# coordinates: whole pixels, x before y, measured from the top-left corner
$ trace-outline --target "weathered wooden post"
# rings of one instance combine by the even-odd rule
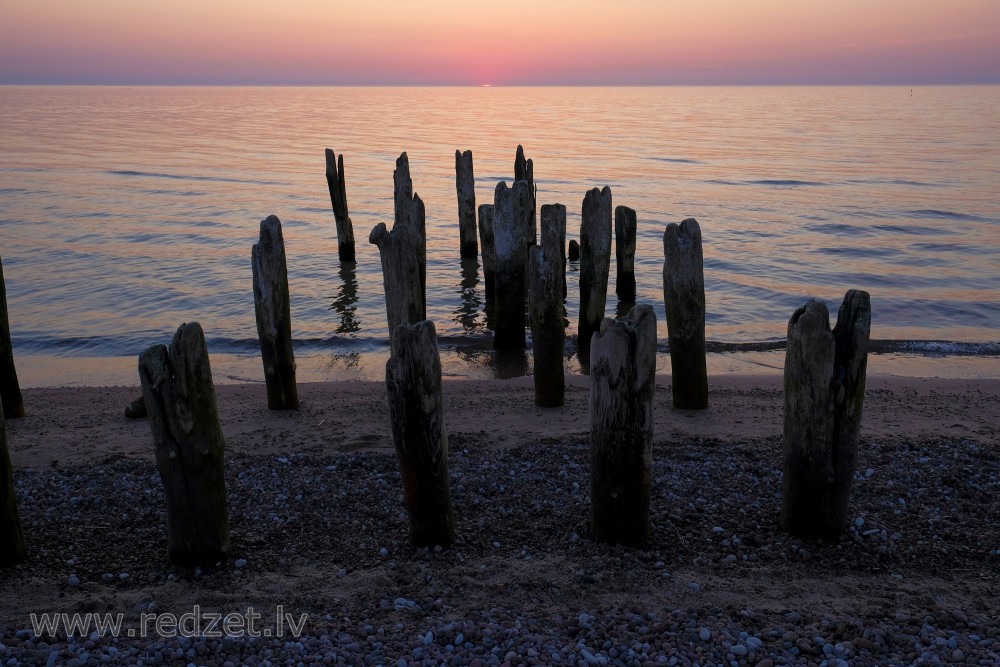
[[[592,537],[599,542],[639,545],[645,541],[649,532],[654,414],[653,409],[656,358],[656,319],[652,306],[637,305],[621,320],[603,319],[600,331],[593,339],[591,355],[591,377],[590,384]]]
[[[580,261],[580,246],[577,240],[569,240],[568,247],[568,261]]]
[[[139,374],[155,450],[155,458],[166,496],[170,561],[183,565],[209,565],[230,558],[231,550],[224,468],[225,441],[219,418],[207,347],[201,326],[196,322],[179,326],[169,347],[162,345],[150,347],[139,355]]]
[[[527,249],[524,230],[530,217],[530,185],[526,180],[515,181],[509,189],[504,181],[495,188],[494,217],[494,243],[496,258],[494,348],[500,350],[519,350],[525,348],[525,312]]]
[[[484,274],[484,288],[487,302],[492,302],[495,296],[494,284],[495,276],[496,257],[495,253],[493,220],[494,216],[494,204],[481,204],[478,208],[478,222],[480,238],[482,249],[482,262]]]
[[[409,517],[411,542],[417,547],[448,546],[454,541],[455,523],[448,476],[448,453],[447,434],[444,422],[440,361],[434,324],[427,319],[416,323],[400,325],[395,332],[396,346],[386,366],[386,381],[393,439],[400,467],[405,503]]]
[[[397,160],[393,175],[394,183],[394,229],[401,226],[406,226],[411,229],[416,246],[414,246],[419,270],[419,279],[422,311],[426,309],[426,248],[425,207],[419,196],[413,192],[407,153],[403,152]]]
[[[5,282],[3,273],[2,260],[0,258],[0,403],[7,418],[18,418],[23,417],[25,413],[22,394],[20,390],[14,362],[7,307]]]
[[[696,220],[690,217],[678,225],[674,223],[667,225],[663,238],[664,253],[663,284],[672,374],[672,395],[674,407],[680,409],[703,409],[708,407],[708,388],[705,343],[705,302],[702,240],[700,228]]]
[[[389,232],[384,223],[380,223],[371,232],[369,242],[377,246],[380,251],[387,319],[390,336],[390,348],[395,351],[395,333],[401,324],[412,324],[425,319],[425,309],[420,287],[418,258],[419,245],[412,228],[407,225],[399,225]]]
[[[634,270],[634,264],[636,245],[636,214],[634,210],[626,206],[620,206],[615,207],[615,242],[616,264],[616,294],[620,301],[631,303],[635,301],[636,295],[636,284]]]
[[[17,507],[13,477],[13,469],[10,459],[3,411],[0,407],[0,567],[12,567],[19,564],[25,560],[26,552],[21,523]]]
[[[529,246],[536,244],[537,234],[536,198],[537,192],[537,188],[533,178],[533,159],[525,159],[523,147],[519,144],[517,147],[515,161],[515,181],[524,180],[528,182],[529,186],[531,201],[531,209],[530,222],[529,226],[525,229],[526,241]]]
[[[456,183],[460,236],[460,253],[462,258],[476,258],[478,254],[476,213],[475,181],[473,167],[473,157],[471,149],[464,152],[456,150],[455,158],[456,164]]]
[[[260,222],[259,241],[252,248],[253,287],[257,328],[265,374],[268,408],[274,410],[292,410],[300,408],[295,377],[296,369],[292,345],[290,303],[284,242],[280,220],[272,214]]]
[[[588,191],[583,201],[580,235],[580,308],[578,346],[583,367],[587,371],[591,337],[600,328],[605,311],[611,247],[612,225],[612,197],[610,188],[606,186],[602,189],[594,188]]]
[[[332,149],[325,148],[326,174],[336,226],[338,242],[338,253],[340,261],[355,261],[355,242],[352,223],[348,213],[344,167],[342,154],[337,156]]]
[[[529,306],[531,318],[532,350],[534,361],[534,372],[535,404],[541,407],[558,407],[564,405],[564,372],[563,355],[565,347],[565,333],[562,289],[563,283],[557,229],[546,226],[546,206],[542,208],[543,229],[542,244],[531,247],[529,258]]]
[[[563,298],[567,296],[566,269],[566,207],[561,204],[546,205],[541,206],[541,232],[543,240],[548,233],[554,235],[558,246]]]
[[[780,525],[787,532],[806,537],[836,537],[847,527],[850,495],[857,461],[860,425],[864,396],[871,315],[869,293],[851,289],[845,295],[835,328],[830,332],[828,311],[825,302],[811,300],[795,312],[789,322],[784,377],[784,422],[783,489]]]

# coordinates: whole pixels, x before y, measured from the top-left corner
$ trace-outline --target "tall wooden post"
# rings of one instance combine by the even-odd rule
[[[325,148],[326,174],[336,225],[338,244],[338,253],[340,261],[355,261],[355,242],[352,222],[348,213],[344,168],[342,154],[337,156],[332,149]]]
[[[529,297],[534,365],[535,404],[541,407],[558,407],[564,405],[564,370],[563,357],[565,346],[565,333],[562,288],[563,283],[557,229],[545,225],[545,207],[543,206],[543,224],[542,245],[531,247],[529,261]]]
[[[410,537],[416,547],[448,546],[454,541],[455,523],[448,476],[448,454],[447,433],[444,422],[440,362],[434,325],[431,321],[425,320],[417,323],[400,325],[395,332],[396,347],[386,366],[386,380],[393,439],[400,467],[405,503],[410,521]]]
[[[599,333],[593,337],[590,388],[592,532],[594,539],[601,542],[637,545],[645,541],[649,533],[654,413],[653,408],[656,358],[656,322],[654,310],[646,304],[634,307],[626,318],[620,320],[604,319]]]
[[[426,310],[426,247],[425,208],[421,199],[413,190],[407,154],[403,152],[397,160],[393,176],[394,182],[394,229],[401,226],[408,226],[413,234],[414,245],[418,269],[422,312]]]
[[[664,253],[663,282],[672,373],[672,395],[674,407],[680,409],[703,409],[708,407],[708,387],[705,342],[705,301],[702,240],[700,228],[696,220],[690,217],[679,225],[672,223],[666,226],[663,238]]]
[[[286,263],[286,257],[280,220],[272,215],[261,221],[258,241],[252,249],[253,286],[257,327],[264,368],[269,410],[290,410],[300,408],[295,377],[296,368],[292,346],[290,303]]]
[[[861,414],[863,406],[871,316],[870,298],[868,292],[851,290],[846,293],[835,328],[830,332],[828,311],[825,302],[810,300],[794,313],[789,323],[784,376],[784,446],[783,491],[780,524],[784,530],[804,537],[835,537],[847,529],[850,496],[857,460]]]
[[[19,418],[24,416],[25,410],[14,363],[6,297],[6,290],[2,264],[0,259],[0,403],[7,418]]]
[[[578,346],[583,367],[587,371],[591,337],[599,328],[605,313],[608,278],[609,274],[612,230],[612,196],[610,188],[606,186],[602,189],[594,188],[587,193],[583,201],[580,235],[580,308]]]
[[[567,296],[566,268],[566,207],[561,204],[546,205],[541,206],[541,221],[542,239],[548,234],[554,235],[558,248],[563,298]]]
[[[391,349],[396,350],[395,333],[401,324],[413,324],[425,319],[425,308],[420,288],[418,259],[419,243],[412,228],[407,225],[399,225],[389,232],[384,223],[380,223],[371,232],[369,242],[377,246],[380,252],[387,319],[390,336]]]
[[[478,222],[480,238],[482,249],[482,260],[484,275],[484,288],[487,302],[492,302],[496,296],[494,288],[495,282],[496,258],[494,240],[494,229],[493,225],[494,211],[494,204],[480,204],[478,208]]]
[[[139,355],[139,375],[155,449],[155,458],[166,496],[170,561],[183,565],[209,565],[231,557],[231,549],[224,470],[225,441],[219,418],[206,343],[201,326],[197,323],[187,323],[178,328],[169,347],[158,345],[149,348]]]
[[[529,223],[531,202],[530,195],[530,183],[516,180],[509,189],[504,181],[498,184],[495,191],[494,214],[494,244],[496,256],[494,348],[500,350],[517,350],[525,348],[525,312],[527,249],[524,230]]]
[[[475,181],[473,167],[473,157],[471,149],[464,152],[456,150],[455,158],[456,164],[456,183],[460,237],[460,253],[462,258],[476,258],[478,254],[476,212]]]
[[[529,246],[536,244],[537,236],[537,220],[536,211],[537,187],[534,181],[533,174],[533,159],[525,159],[523,147],[519,144],[517,147],[515,161],[515,181],[524,180],[529,183],[529,189],[531,200],[531,213],[529,226],[525,229],[526,241]]]
[[[26,559],[26,552],[21,522],[18,511],[13,478],[13,470],[9,455],[4,414],[0,407],[0,568],[16,566]]]
[[[634,303],[636,296],[636,285],[634,269],[634,263],[636,247],[636,214],[634,210],[626,206],[619,206],[615,207],[615,241],[616,263],[616,294],[621,302]]]

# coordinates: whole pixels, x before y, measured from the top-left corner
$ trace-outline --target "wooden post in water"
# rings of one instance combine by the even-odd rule
[[[636,247],[636,214],[634,210],[626,206],[619,205],[615,209],[615,241],[616,263],[616,294],[621,302],[634,303],[636,296],[636,285],[634,269],[634,263]]]
[[[231,548],[224,469],[225,441],[220,423],[206,344],[201,326],[197,323],[187,323],[178,328],[169,347],[162,345],[151,346],[139,355],[139,374],[155,450],[155,458],[166,496],[170,561],[183,565],[210,565],[231,557]]]
[[[259,241],[252,248],[253,287],[257,328],[264,369],[269,410],[292,410],[300,408],[295,377],[296,369],[292,346],[290,303],[284,242],[280,220],[272,214],[260,223]]]
[[[418,547],[449,546],[454,540],[455,523],[448,476],[448,443],[444,421],[440,362],[434,325],[430,320],[398,326],[395,334],[396,346],[386,366],[386,381],[393,439],[400,467],[405,503],[409,517],[411,542]]]
[[[498,350],[519,350],[526,348],[525,333],[525,310],[527,254],[524,229],[529,224],[531,203],[530,194],[530,185],[526,180],[515,181],[509,189],[504,181],[495,188],[494,217],[494,244],[496,256],[494,348]]]
[[[325,148],[326,174],[336,225],[338,244],[338,253],[340,261],[355,261],[355,242],[352,223],[348,213],[344,167],[342,154],[337,156],[332,149]]]
[[[591,378],[590,382],[592,537],[599,542],[639,545],[645,541],[649,533],[654,413],[653,406],[656,359],[656,320],[654,310],[646,304],[633,307],[627,317],[620,320],[604,319],[600,331],[593,339],[591,354]]]
[[[663,284],[672,374],[672,395],[674,407],[680,409],[705,409],[708,405],[708,388],[705,343],[705,302],[702,240],[700,228],[696,220],[690,217],[679,225],[672,223],[666,226],[663,238],[664,253]]]
[[[780,525],[786,531],[804,537],[836,537],[847,528],[850,495],[857,461],[860,424],[864,396],[871,315],[869,293],[851,289],[846,293],[835,328],[830,332],[828,311],[825,302],[810,300],[794,313],[789,323],[784,376],[784,418],[783,489]]]
[[[612,196],[610,188],[606,186],[602,189],[594,188],[588,191],[583,201],[580,235],[580,307],[578,347],[583,368],[587,371],[591,337],[600,328],[605,310],[610,260],[612,229]]]
[[[369,242],[377,246],[380,251],[387,319],[390,336],[391,349],[395,351],[395,333],[401,324],[412,324],[425,319],[424,303],[420,287],[418,259],[419,245],[411,226],[405,225],[396,226],[392,231],[388,231],[384,223],[380,223],[371,232]]]
[[[562,289],[563,283],[557,229],[546,225],[546,206],[543,206],[542,245],[531,247],[529,253],[529,298],[534,366],[535,405],[542,407],[558,407],[564,405],[564,374],[563,355],[565,347],[565,333]]]
[[[456,150],[455,158],[456,164],[456,183],[460,237],[460,254],[462,258],[476,258],[478,254],[477,234],[475,185],[472,150],[467,150],[463,152]]]
[[[535,245],[537,238],[537,229],[536,202],[537,188],[533,178],[533,159],[525,159],[523,147],[519,144],[517,147],[515,161],[515,181],[524,180],[528,182],[531,200],[531,210],[530,223],[526,230],[526,241],[529,246]]]
[[[17,506],[13,477],[13,470],[9,455],[4,413],[0,407],[0,568],[12,567],[23,562],[26,557],[26,552],[21,523]]]
[[[0,259],[0,401],[6,418],[19,418],[24,416],[25,410],[14,363],[6,297],[6,290],[2,264],[2,259]]]
[[[493,220],[494,216],[494,204],[480,204],[478,208],[478,225],[482,250],[481,254],[484,274],[484,289],[487,302],[492,302],[495,297],[495,279],[496,261]]]
[[[411,229],[415,243],[414,249],[419,270],[418,270],[421,299],[421,312],[426,310],[426,248],[425,207],[419,196],[414,193],[411,180],[407,153],[403,152],[397,160],[393,175],[394,183],[394,219],[393,230],[404,225]]]
[[[567,296],[566,269],[566,207],[561,204],[546,205],[541,206],[541,234],[543,239],[550,234],[554,236],[558,248],[563,298]]]
[[[568,261],[580,261],[580,246],[577,240],[573,239],[568,242]]]

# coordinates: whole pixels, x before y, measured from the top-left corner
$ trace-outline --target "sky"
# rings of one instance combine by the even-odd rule
[[[402,85],[910,84],[1000,83],[1000,0],[506,0],[502,3],[475,0],[0,0],[0,84]]]

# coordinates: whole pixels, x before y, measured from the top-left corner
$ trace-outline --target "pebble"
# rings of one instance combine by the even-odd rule
[[[237,559],[234,563],[235,567],[239,569],[245,568],[247,564],[247,560],[240,558],[242,559]]]
[[[696,593],[700,591],[701,589],[700,585],[696,582],[690,582],[688,585],[689,590]]]
[[[699,637],[703,642],[707,642],[711,637],[711,632],[708,628],[702,627],[699,633]]]
[[[79,578],[75,575],[70,575],[67,579],[67,584],[72,587],[76,587],[80,586],[81,582]]]

